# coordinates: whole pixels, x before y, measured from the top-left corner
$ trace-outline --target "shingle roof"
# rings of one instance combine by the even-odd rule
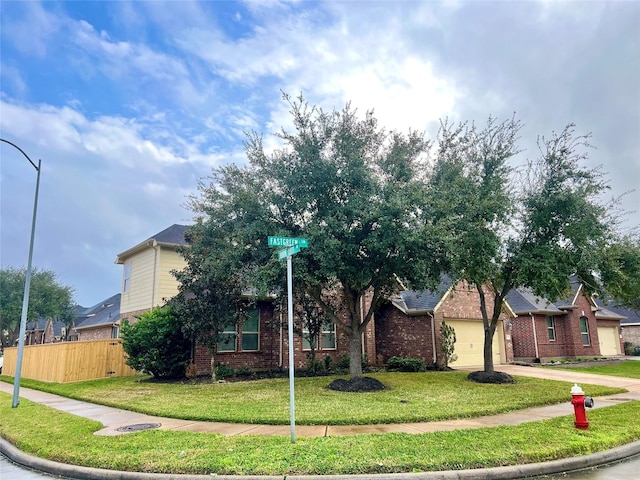
[[[546,299],[535,295],[531,289],[525,288],[513,289],[507,294],[506,299],[507,302],[515,314],[541,313],[550,314],[559,314],[564,313],[555,304],[550,302]]]
[[[450,288],[452,284],[451,278],[447,276],[443,276],[437,288],[433,291],[421,291],[407,290],[401,291],[397,297],[392,299],[393,304],[402,311],[408,314],[418,314],[428,312],[433,312],[446,293]]]
[[[184,225],[174,224],[164,230],[149,238],[148,240],[155,240],[159,243],[165,243],[181,245],[187,245],[184,235],[185,231],[189,226]]]
[[[605,309],[621,317],[621,326],[630,325],[640,325],[640,312],[633,311],[623,307],[612,305],[608,305]]]
[[[75,318],[76,329],[80,329],[113,324],[118,321],[120,314],[120,308],[121,294],[118,293],[101,302],[100,302],[92,307],[85,309]]]

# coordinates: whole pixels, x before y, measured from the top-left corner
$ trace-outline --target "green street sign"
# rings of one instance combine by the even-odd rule
[[[304,238],[298,238],[278,236],[268,236],[268,246],[273,247],[290,247],[295,245],[301,248],[308,248],[308,239]]]
[[[282,250],[278,251],[278,256],[279,260],[285,259],[286,258],[299,252],[301,248],[297,245],[295,245]]]

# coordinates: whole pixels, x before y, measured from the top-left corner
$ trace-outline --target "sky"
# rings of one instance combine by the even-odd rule
[[[282,92],[298,95],[327,110],[342,109],[348,101],[362,113],[372,109],[381,126],[396,131],[420,130],[435,140],[440,119],[484,124],[490,115],[502,121],[514,116],[522,121],[520,161],[539,156],[535,141],[574,122],[576,134],[591,134],[592,148],[585,166],[606,171],[611,187],[607,198],[623,195],[624,229],[640,225],[640,25],[640,1],[425,1],[229,1],[45,2],[0,0],[0,137],[19,146],[34,162],[43,161],[32,266],[57,272],[59,282],[74,288],[78,304],[91,307],[121,290],[122,266],[114,264],[115,256],[173,224],[190,224],[194,215],[185,206],[189,195],[197,192],[197,183],[222,164],[246,162],[243,143],[247,131],[261,132],[267,149],[279,144],[273,134],[291,123]],[[3,267],[26,267],[36,178],[36,171],[15,148],[0,142],[0,262]]]

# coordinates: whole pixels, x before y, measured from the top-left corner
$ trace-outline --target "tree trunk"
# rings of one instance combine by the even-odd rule
[[[494,373],[493,348],[492,343],[494,334],[495,332],[495,328],[489,327],[485,330],[484,341],[484,371],[487,373]]]
[[[362,368],[362,335],[357,329],[353,329],[349,336],[349,355],[350,363],[349,372],[351,380],[361,377],[363,373]]]
[[[215,357],[215,352],[210,352],[211,354],[211,375],[212,381],[216,382],[216,376]]]

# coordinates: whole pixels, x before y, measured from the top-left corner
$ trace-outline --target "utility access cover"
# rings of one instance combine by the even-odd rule
[[[140,424],[136,424],[124,426],[115,429],[119,432],[134,432],[158,428],[162,425],[158,423],[142,423]]]

